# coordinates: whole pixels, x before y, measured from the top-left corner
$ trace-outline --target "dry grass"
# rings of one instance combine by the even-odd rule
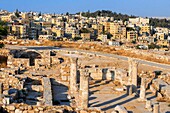
[[[54,46],[58,47],[71,48],[83,50],[87,50],[101,52],[114,54],[130,57],[137,58],[141,59],[155,62],[159,63],[170,64],[170,62],[167,61],[162,59],[157,59],[152,56],[143,56],[139,54],[136,54],[126,50],[114,50],[116,49],[112,46],[107,46],[103,45],[90,42],[80,43],[82,42],[76,42],[60,41],[46,41],[42,42],[39,44],[38,44],[34,41],[29,41],[29,43],[28,44],[24,44],[24,46]],[[19,43],[22,41],[18,41],[18,44],[21,45],[23,44]]]

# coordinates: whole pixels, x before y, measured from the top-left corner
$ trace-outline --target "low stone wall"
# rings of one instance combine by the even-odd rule
[[[167,83],[160,79],[154,79],[153,82],[153,84],[157,91],[161,91],[159,92],[164,95],[167,99],[170,99],[170,85],[167,84]]]
[[[55,112],[59,113],[63,113],[66,112],[73,113],[73,109],[71,107],[67,106],[29,106],[25,104],[21,104],[23,103],[19,104],[12,104],[7,106],[3,105],[1,109],[2,109],[0,112],[3,113],[3,112],[14,113],[57,113]]]
[[[7,67],[12,67],[10,68],[15,67],[19,67],[21,65],[24,67],[28,67],[29,65],[29,59],[17,58],[9,58],[8,56]]]
[[[91,108],[84,110],[83,109],[79,110],[75,110],[69,106],[29,106],[25,104],[21,103],[22,104],[12,104],[7,106],[3,105],[2,106],[0,110],[0,113],[5,113],[3,112],[12,113],[105,113],[99,109],[95,108]]]
[[[127,77],[127,71],[122,69],[110,68],[88,68],[90,75],[91,78],[95,80],[120,80],[121,78],[121,82],[123,78],[126,77]]]

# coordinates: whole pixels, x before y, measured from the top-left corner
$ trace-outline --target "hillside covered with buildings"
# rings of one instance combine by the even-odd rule
[[[93,13],[85,12],[74,14],[65,13],[67,14],[48,14],[33,12],[21,12],[17,10],[14,12],[9,12],[5,10],[0,10],[0,18],[1,22],[0,28],[1,40],[3,34],[3,39],[20,39],[43,40],[71,40],[75,41],[79,40],[86,41],[101,41],[110,45],[119,46],[123,44],[134,45],[140,48],[146,48],[151,47],[152,49],[156,48],[160,48],[169,49],[169,39],[170,41],[169,32],[169,20],[163,19],[162,20],[150,18],[145,18],[114,13],[110,11],[104,11],[106,10],[98,11]]]

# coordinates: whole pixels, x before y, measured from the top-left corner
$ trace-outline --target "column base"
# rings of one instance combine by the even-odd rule
[[[144,99],[139,98],[138,101],[141,102],[146,102],[148,100],[146,98]]]

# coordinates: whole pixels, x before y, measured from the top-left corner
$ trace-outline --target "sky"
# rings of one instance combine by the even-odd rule
[[[126,14],[131,15],[146,17],[170,17],[170,0],[0,0],[0,9],[2,9],[7,10],[11,12],[16,10],[17,9],[20,11],[35,11],[45,13],[54,13],[59,14],[68,12],[74,14],[72,13],[87,11],[93,12],[97,10],[110,10],[114,12]]]

